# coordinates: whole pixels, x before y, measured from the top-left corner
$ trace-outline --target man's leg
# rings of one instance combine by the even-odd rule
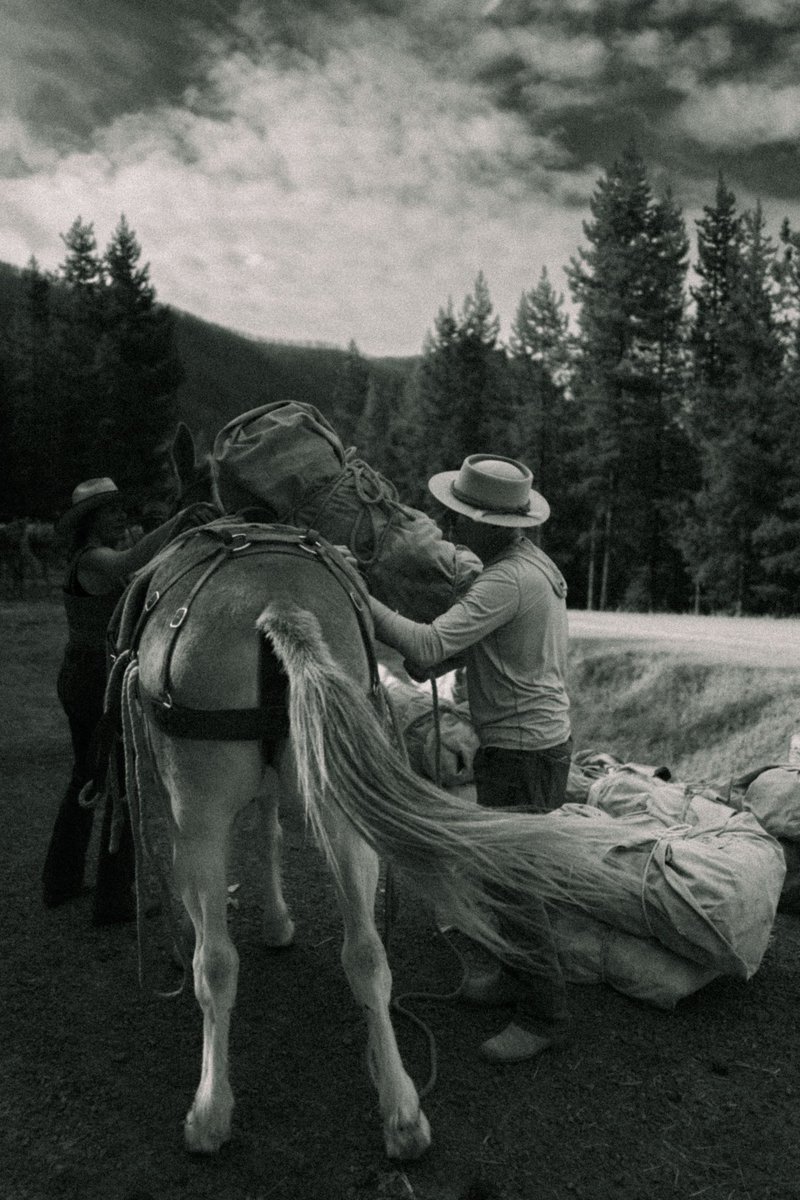
[[[492,1061],[503,1062],[523,1061],[566,1039],[568,1024],[565,985],[547,912],[541,901],[532,896],[525,899],[526,921],[516,922],[510,917],[503,921],[502,933],[528,957],[525,967],[500,966],[498,970],[466,978],[461,995],[469,1002],[488,1005],[514,1004],[513,1019],[500,1033],[483,1044],[480,1051]],[[475,774],[478,804],[495,808],[522,808],[549,811],[563,803],[571,753],[571,740],[562,746],[543,752],[521,752],[495,748],[482,749],[476,757]],[[519,897],[510,897],[513,903],[519,903]]]

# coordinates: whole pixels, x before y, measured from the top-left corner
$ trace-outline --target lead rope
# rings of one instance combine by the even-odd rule
[[[125,671],[122,686],[122,714],[126,787],[134,845],[137,944],[138,979],[141,988],[144,982],[143,952],[145,927],[144,922],[143,877],[144,864],[146,857],[154,867],[176,952],[180,960],[182,975],[180,984],[172,990],[155,992],[160,998],[171,999],[183,993],[186,984],[188,969],[183,936],[175,918],[169,885],[153,851],[146,819],[146,794],[143,788],[141,767],[148,750],[142,727],[138,698],[138,663],[133,656]]]
[[[430,1066],[429,1078],[417,1092],[421,1100],[434,1089],[438,1076],[438,1053],[434,1034],[429,1026],[405,1005],[410,1001],[452,1001],[458,996],[466,973],[466,964],[464,958],[437,923],[436,931],[457,959],[462,971],[462,979],[456,988],[446,993],[423,991],[407,992],[390,1000],[390,1009],[402,1015],[422,1032],[428,1043]],[[383,939],[385,949],[388,956],[391,928],[398,909],[391,864],[387,864],[386,874]],[[429,675],[433,705],[433,715],[435,735],[434,780],[437,787],[441,787],[441,732],[438,689],[433,671]],[[388,705],[399,748],[405,764],[409,764],[405,740],[394,705],[388,697]]]

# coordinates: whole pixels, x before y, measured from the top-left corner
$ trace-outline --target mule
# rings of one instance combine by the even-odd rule
[[[193,979],[196,998],[204,1017],[200,1082],[184,1123],[188,1150],[213,1153],[229,1138],[234,1100],[228,1076],[229,1028],[237,990],[238,955],[227,928],[226,858],[236,813],[258,796],[269,839],[264,930],[271,945],[288,945],[295,931],[281,888],[279,798],[297,797],[332,871],[343,923],[342,964],[355,1000],[367,1017],[367,1065],[378,1095],[386,1152],[391,1158],[414,1159],[427,1149],[432,1135],[415,1086],[402,1063],[390,1017],[391,972],[373,917],[381,856],[418,896],[496,953],[513,962],[520,951],[498,931],[511,910],[519,928],[526,920],[525,896],[534,890],[544,899],[569,896],[572,866],[563,831],[547,828],[546,819],[481,810],[415,775],[397,752],[383,710],[362,583],[332,548],[298,531],[234,524],[221,520],[178,539],[154,561],[146,605],[149,612],[123,679],[123,708],[129,797],[135,794],[135,780],[154,775],[169,798],[175,888],[194,927]]]

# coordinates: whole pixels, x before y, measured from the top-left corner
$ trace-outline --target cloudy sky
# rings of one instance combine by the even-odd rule
[[[346,344],[352,337],[364,354],[417,354],[439,308],[451,297],[458,309],[482,269],[506,335],[521,293],[535,285],[544,266],[559,290],[567,291],[563,268],[582,242],[589,201],[598,179],[633,135],[657,189],[669,184],[691,223],[712,198],[720,169],[743,207],[762,200],[773,236],[785,215],[800,229],[800,4],[795,0],[258,0],[0,0],[0,259],[22,267],[33,253],[49,269],[64,258],[60,237],[77,215],[93,223],[102,249],[123,212],[140,239],[160,300],[254,336]]]

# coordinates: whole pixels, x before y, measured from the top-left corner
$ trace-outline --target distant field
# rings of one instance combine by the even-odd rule
[[[744,666],[766,666],[800,671],[800,620],[764,618],[611,612],[590,612],[574,610],[569,613],[570,635],[573,641],[621,641],[643,647],[678,650],[683,655],[692,655],[707,663],[729,663]]]
[[[761,764],[785,761],[790,735],[800,729],[800,622],[749,618],[699,617],[675,615],[571,612],[570,689],[577,749],[595,748],[634,761],[667,765],[681,780],[728,779]]]

